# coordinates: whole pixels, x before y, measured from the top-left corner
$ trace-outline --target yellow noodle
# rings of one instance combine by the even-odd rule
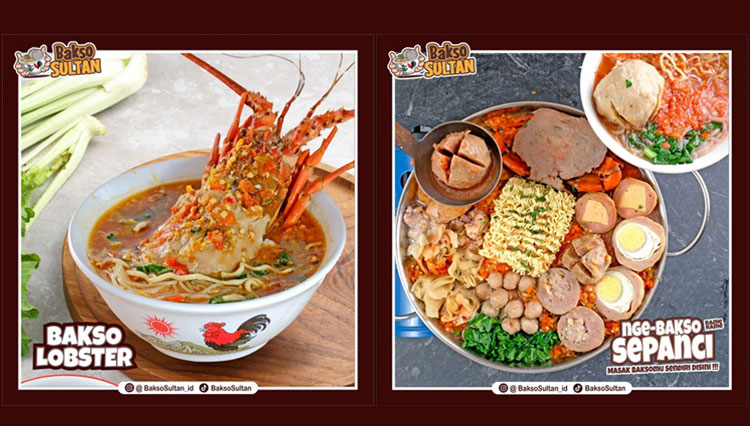
[[[575,207],[575,199],[571,194],[553,189],[545,185],[531,182],[515,176],[507,182],[498,198],[494,200],[494,212],[491,217],[490,226],[483,239],[483,245],[478,254],[499,262],[507,263],[513,270],[521,274],[537,277],[550,268],[563,239],[568,232]]]

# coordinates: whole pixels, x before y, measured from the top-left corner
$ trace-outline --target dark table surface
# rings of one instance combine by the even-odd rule
[[[476,54],[477,74],[472,76],[425,79],[397,80],[395,86],[396,119],[409,130],[419,125],[433,126],[445,121],[461,119],[473,113],[498,104],[515,101],[551,101],[582,109],[579,91],[579,73],[584,54]],[[604,371],[610,364],[608,350],[583,365],[558,372],[532,375],[507,373],[482,366],[463,357],[436,338],[395,338],[395,386],[400,387],[488,387],[495,381],[628,381],[635,387],[727,387],[729,383],[729,328],[716,332],[716,359],[720,364],[719,372],[680,373],[607,376]],[[662,280],[642,318],[649,319],[676,317],[723,318],[728,327],[729,297],[729,162],[726,158],[716,164],[700,171],[709,189],[711,201],[710,219],[702,238],[692,250],[681,256],[668,258]],[[657,180],[663,193],[669,221],[669,251],[675,251],[691,241],[700,226],[703,215],[703,202],[699,186],[690,174],[678,175],[656,174]]]

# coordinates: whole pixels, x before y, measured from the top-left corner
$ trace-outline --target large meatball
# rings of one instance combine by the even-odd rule
[[[604,321],[594,310],[581,306],[573,309],[558,320],[558,328],[557,332],[562,344],[571,350],[578,352],[587,352],[596,348],[602,344],[604,337]]]
[[[635,59],[623,62],[615,66],[597,85],[593,94],[597,111],[608,121],[621,125],[638,128],[643,128],[658,109],[665,83],[665,79],[655,67],[642,60]]]
[[[571,310],[578,304],[580,293],[580,286],[575,276],[569,270],[562,268],[552,268],[540,276],[537,285],[537,295],[540,302],[550,313],[561,315]]]

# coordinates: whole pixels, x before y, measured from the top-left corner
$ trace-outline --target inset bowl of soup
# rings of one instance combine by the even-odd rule
[[[142,266],[139,270],[150,277],[150,282],[144,284],[142,289],[112,284],[112,264],[106,272],[102,270],[101,257],[108,255],[128,259],[124,252],[137,247],[138,241],[169,216],[171,205],[188,184],[198,185],[209,156],[195,156],[154,162],[131,170],[107,182],[84,200],[73,216],[68,229],[68,244],[76,265],[92,283],[115,315],[133,332],[166,355],[187,361],[208,362],[232,360],[255,352],[290,325],[303,309],[335,265],[342,252],[346,240],[344,220],[335,202],[323,191],[314,194],[301,223],[306,232],[297,237],[298,229],[292,229],[283,235],[265,234],[279,255],[267,262],[255,262],[240,273],[236,273],[214,287],[203,285],[191,275],[183,275],[189,279],[175,280],[178,266],[171,268],[159,278],[161,272]],[[176,290],[190,296],[191,291],[199,293],[195,298],[174,296]],[[174,280],[177,290],[159,286]],[[232,290],[233,283],[249,288]],[[138,279],[125,281],[131,285],[138,285]],[[251,276],[252,288],[243,278]],[[315,238],[315,243],[307,243],[307,238]]]
[[[716,163],[728,155],[730,138],[729,71],[729,53],[636,52],[625,53],[590,52],[585,55],[581,69],[580,90],[583,108],[589,123],[600,140],[617,156],[637,167],[660,173],[684,173],[702,169]]]

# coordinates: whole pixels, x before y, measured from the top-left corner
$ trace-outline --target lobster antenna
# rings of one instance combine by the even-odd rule
[[[221,81],[236,93],[241,96],[247,91],[245,88],[215,68],[203,60],[192,54],[188,53],[182,53],[183,56],[195,63]]]
[[[305,84],[305,76],[302,70],[302,58],[300,53],[298,60],[298,64],[299,78],[297,87],[294,94],[286,104],[284,108],[280,114],[277,121],[275,133],[277,136],[281,134],[284,119],[291,105],[300,95]],[[290,61],[286,58],[281,58],[288,61]]]
[[[347,72],[354,66],[354,62],[350,63],[342,73],[341,68],[343,61],[343,52],[340,57],[339,65],[332,84],[328,90],[323,95],[309,110],[305,120],[309,120],[313,115],[316,109],[327,97],[336,85]]]

